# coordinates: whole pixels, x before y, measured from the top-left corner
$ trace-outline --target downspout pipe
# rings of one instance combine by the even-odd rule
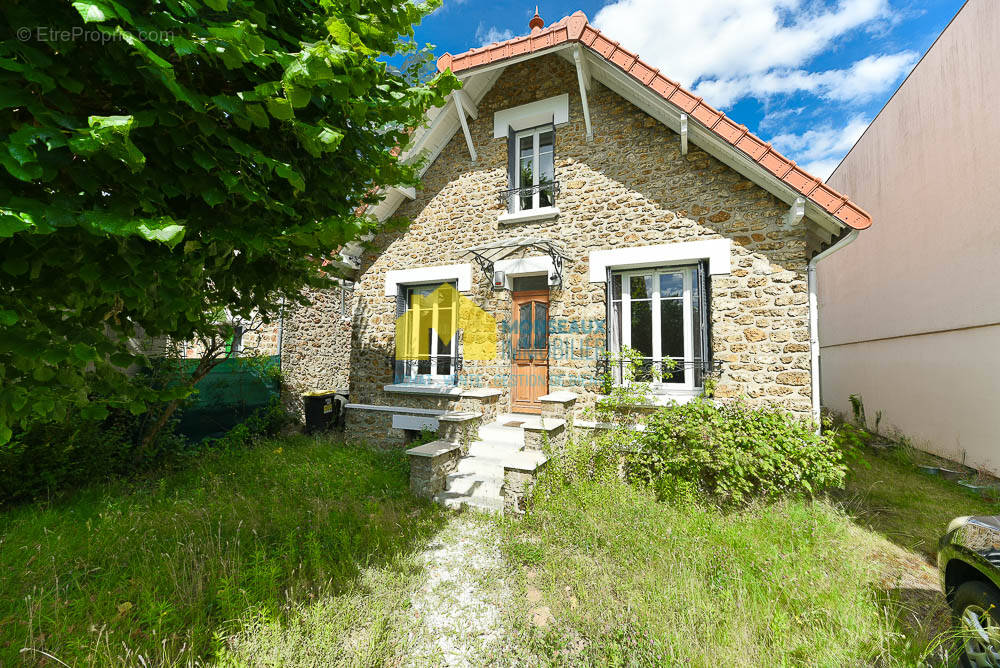
[[[821,426],[820,369],[820,347],[818,325],[818,307],[816,265],[822,259],[847,246],[857,238],[860,230],[852,229],[849,233],[834,244],[829,248],[813,257],[807,265],[807,271],[809,298],[809,318],[811,369],[811,388],[812,416],[818,434]]]

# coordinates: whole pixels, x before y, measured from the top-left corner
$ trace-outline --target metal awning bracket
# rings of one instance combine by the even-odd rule
[[[519,251],[532,250],[544,253],[551,258],[554,276],[550,276],[550,286],[562,286],[564,262],[568,258],[564,250],[556,243],[548,239],[524,237],[497,241],[464,250],[461,255],[472,258],[492,282],[495,262],[506,258]]]

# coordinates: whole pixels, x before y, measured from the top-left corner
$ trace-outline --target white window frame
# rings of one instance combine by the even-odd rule
[[[553,183],[555,179],[555,160],[554,123],[516,132],[514,136],[515,145],[514,158],[515,182],[514,187],[518,190],[515,194],[515,200],[514,213],[525,211],[537,212],[541,210],[540,203],[540,190],[536,189],[532,196],[532,206],[528,209],[522,209],[521,204],[521,197],[519,189],[523,187],[529,187],[521,184],[521,139],[529,136],[533,137],[533,158],[532,171],[534,183],[528,185],[537,188],[540,175],[540,134],[547,132],[553,132]],[[543,210],[552,209],[553,204]]]
[[[695,371],[694,366],[693,294],[696,266],[661,266],[655,267],[615,272],[614,277],[621,281],[621,346],[631,346],[632,335],[631,322],[631,297],[628,285],[631,277],[653,275],[652,305],[651,303],[652,320],[653,364],[662,362],[662,341],[659,335],[661,328],[661,318],[660,275],[681,273],[683,277],[683,321],[684,359],[674,358],[684,372],[684,382],[657,382],[650,384],[655,393],[662,394],[675,391],[685,391],[694,392],[697,388],[694,384]],[[608,299],[613,299],[613,295],[608,295]]]
[[[458,334],[457,329],[459,304],[457,299],[452,308],[453,332],[450,343],[452,374],[440,374],[436,373],[422,374],[418,373],[420,360],[405,360],[405,371],[402,383],[435,386],[449,386],[457,384],[457,375],[456,371],[457,357]],[[437,363],[438,347],[441,341],[437,333],[437,327],[441,317],[439,304],[435,301],[432,307],[431,317],[432,321],[428,355],[430,367],[433,371],[437,371]],[[429,288],[436,289],[441,284],[416,284],[398,286],[406,292],[406,309],[404,314],[412,310],[413,291],[423,288]],[[415,338],[420,335],[419,330],[414,332],[407,332],[407,336],[414,337],[413,343],[418,347],[413,349],[419,350],[419,342]]]

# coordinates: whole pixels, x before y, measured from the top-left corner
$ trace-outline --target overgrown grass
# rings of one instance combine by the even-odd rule
[[[161,478],[94,486],[56,505],[34,504],[0,514],[0,665],[13,665],[23,660],[44,662],[46,653],[72,665],[139,665],[140,656],[152,665],[179,665],[221,658],[275,664],[378,663],[398,653],[397,618],[419,574],[411,556],[443,522],[444,512],[408,494],[408,468],[403,453],[385,453],[301,437],[266,442],[254,449],[202,457],[191,469]]]
[[[899,545],[917,551],[932,562],[936,559],[937,543],[950,520],[960,515],[992,515],[1000,513],[1000,503],[986,500],[974,492],[943,478],[919,473],[906,450],[874,450],[866,447],[862,452],[862,459],[853,465],[848,476],[844,493],[837,494],[849,512],[864,526],[880,533]]]
[[[885,555],[895,563],[907,561],[901,550],[878,535],[858,527],[842,509],[827,501],[787,501],[726,513],[710,507],[678,507],[657,501],[652,493],[613,479],[596,482],[588,480],[542,487],[531,513],[521,520],[506,523],[504,551],[525,582],[524,609],[512,617],[521,645],[520,661],[536,653],[544,663],[580,662],[594,665],[799,666],[914,665],[939,629],[932,626],[902,633],[901,617],[907,613],[896,594],[900,576],[887,573]],[[540,606],[549,607],[554,619],[546,628],[537,628],[529,621]],[[923,578],[930,576],[930,568],[916,560]]]

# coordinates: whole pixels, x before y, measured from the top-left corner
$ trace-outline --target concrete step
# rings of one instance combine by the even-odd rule
[[[502,422],[498,421],[490,424],[480,426],[478,431],[479,437],[482,441],[499,444],[507,444],[519,446],[524,446],[524,431],[519,427],[510,427],[504,426]]]
[[[454,473],[480,475],[486,477],[502,479],[504,474],[504,470],[503,459],[484,456],[471,456],[460,459]]]
[[[498,442],[492,441],[480,440],[472,443],[469,448],[468,456],[498,458],[519,452],[523,450],[523,444],[507,442]]]
[[[488,512],[492,512],[502,514],[503,510],[503,499],[499,497],[486,497],[475,495],[468,495],[449,492],[445,492],[435,497],[436,502],[449,508],[459,509],[465,507]]]
[[[451,493],[490,497],[500,497],[503,484],[503,477],[484,476],[476,473],[452,473],[447,476],[445,491]]]

